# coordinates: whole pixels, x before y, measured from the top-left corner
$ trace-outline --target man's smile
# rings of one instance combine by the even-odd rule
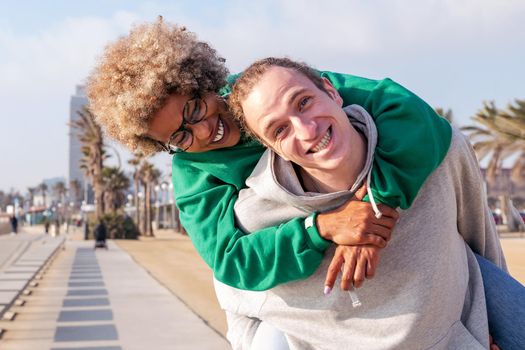
[[[318,143],[307,152],[308,153],[315,153],[320,151],[326,148],[329,144],[332,138],[332,127],[330,126],[326,133],[324,135]]]

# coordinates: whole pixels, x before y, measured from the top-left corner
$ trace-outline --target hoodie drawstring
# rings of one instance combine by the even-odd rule
[[[382,217],[382,214],[379,209],[375,201],[373,194],[371,190],[371,168],[369,172],[368,172],[366,185],[367,187],[367,192],[369,196],[370,202],[374,211],[376,219],[377,218],[378,219]]]
[[[371,190],[371,168],[367,176],[366,184],[367,188],[367,192],[369,196],[370,202],[374,211],[375,215],[378,219],[382,217],[382,214],[377,205],[374,198],[373,194]],[[362,305],[356,292],[354,288],[352,288],[352,289],[348,291],[350,297],[352,301],[352,305],[354,308],[358,307]]]

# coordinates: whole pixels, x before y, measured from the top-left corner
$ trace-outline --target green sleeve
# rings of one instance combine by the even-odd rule
[[[181,212],[181,219],[199,253],[214,272],[216,279],[236,288],[254,290],[265,290],[282,283],[309,277],[317,268],[329,243],[321,239],[319,235],[305,231],[303,219],[295,219],[276,227],[272,227],[246,235],[235,226],[233,207],[238,194],[261,154],[261,150],[255,151],[236,146],[228,150],[208,152],[204,154],[180,154],[173,158],[173,183],[178,206]],[[427,104],[404,88],[388,79],[378,81],[329,72],[321,72],[336,86],[346,104],[360,104],[375,118],[379,136],[372,179],[372,185],[375,198],[380,202],[396,207],[406,208],[410,205],[427,176],[437,167],[446,154],[450,141],[450,126],[433,111]],[[231,90],[228,85],[219,93],[226,95]],[[229,82],[233,82],[237,76],[231,76]]]
[[[344,105],[357,104],[365,108],[375,121],[378,133],[378,142],[375,152],[371,183],[371,189],[376,201],[386,204],[392,207],[409,208],[426,179],[439,165],[446,155],[451,141],[452,130],[450,125],[445,119],[440,117],[428,104],[411,92],[400,85],[389,79],[379,80],[372,80],[349,75],[327,72],[320,72],[322,76],[328,78],[340,94],[344,101]]]
[[[173,180],[176,202],[181,214],[181,220],[198,252],[213,271],[216,278],[222,282],[239,289],[258,290],[265,290],[280,284],[311,276],[320,264],[326,249],[330,243],[314,233],[312,238],[304,226],[304,219],[297,218],[278,226],[247,234],[235,227],[234,206],[239,191],[244,185],[245,178],[250,174],[253,167],[243,163],[241,168],[238,162],[232,165],[232,157],[220,161],[230,162],[224,169],[211,170],[209,163],[186,160],[176,156],[173,161]],[[227,179],[229,173],[235,175]],[[258,152],[256,161],[260,156]],[[243,175],[244,170],[249,170]]]

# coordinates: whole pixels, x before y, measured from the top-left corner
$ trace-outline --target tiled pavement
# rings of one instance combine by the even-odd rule
[[[0,318],[8,316],[7,312],[29,285],[34,283],[40,272],[58,250],[64,241],[64,237],[53,237],[43,234],[37,235],[25,233],[16,235],[4,236],[0,236]]]
[[[26,298],[26,306],[13,308],[18,314],[14,321],[0,321],[0,328],[7,330],[0,341],[0,350],[30,349],[74,350],[181,349],[229,349],[225,339],[214,331],[130,258],[127,254],[110,241],[108,250],[92,250],[92,242],[68,241],[66,249],[59,254],[32,295]]]

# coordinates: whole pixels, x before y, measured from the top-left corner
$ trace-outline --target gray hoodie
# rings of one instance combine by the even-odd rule
[[[444,161],[425,182],[412,206],[407,210],[400,212],[400,219],[386,248],[382,249],[380,262],[374,278],[367,281],[358,291],[362,306],[354,309],[347,292],[336,289],[328,296],[323,295],[324,278],[333,253],[333,247],[329,249],[316,273],[307,279],[282,285],[263,292],[242,291],[215,281],[217,295],[222,308],[230,313],[229,320],[236,320],[236,326],[230,330],[229,338],[235,344],[241,344],[240,337],[252,334],[256,323],[250,318],[244,325],[231,314],[260,319],[285,332],[291,349],[488,349],[488,328],[484,292],[479,267],[472,250],[505,269],[505,263],[495,228],[488,209],[478,164],[470,144],[458,130],[454,130],[450,148]],[[368,140],[367,162],[352,190],[328,194],[304,193],[291,164],[269,151],[265,153],[247,182],[249,189],[243,190],[235,206],[239,226],[250,232],[300,216],[304,217],[314,210],[323,211],[337,206],[349,198],[367,176],[372,166],[373,150],[377,137],[372,119],[365,110],[358,106],[348,106],[345,110],[354,126],[364,132]]]

